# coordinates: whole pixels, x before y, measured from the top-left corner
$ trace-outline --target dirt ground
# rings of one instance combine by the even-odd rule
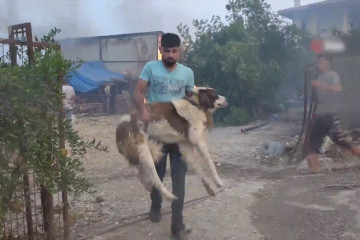
[[[274,121],[263,127],[247,133],[239,133],[240,127],[223,127],[214,129],[208,136],[210,150],[225,185],[215,197],[209,197],[198,179],[191,171],[187,174],[184,220],[194,229],[188,239],[201,240],[215,239],[276,240],[353,239],[360,239],[360,204],[358,187],[360,187],[358,168],[342,168],[347,162],[340,162],[340,170],[324,174],[310,175],[296,170],[296,166],[286,166],[286,156],[267,157],[261,153],[261,144],[270,141],[279,141],[285,143],[291,141],[299,131],[302,116],[299,112],[282,115],[279,120]],[[164,215],[160,223],[152,223],[147,219],[150,203],[149,195],[136,178],[136,169],[129,167],[127,163],[117,151],[115,144],[115,130],[120,116],[102,116],[98,117],[78,117],[73,125],[83,138],[101,140],[102,144],[108,146],[108,153],[90,149],[83,160],[86,175],[94,186],[96,193],[82,195],[80,199],[72,201],[71,218],[77,222],[73,227],[73,239],[161,240],[170,239],[170,202],[164,202],[162,211]],[[171,189],[169,171],[165,179],[166,186]]]

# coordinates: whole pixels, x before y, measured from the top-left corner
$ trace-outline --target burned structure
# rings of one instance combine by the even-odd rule
[[[140,75],[141,70],[147,61],[160,59],[159,46],[161,31],[151,32],[89,37],[69,39],[64,39],[59,41],[64,57],[80,65],[79,71],[75,72],[69,79],[69,83],[74,87],[78,97],[77,105],[75,112],[80,113],[84,112],[116,114],[120,114],[128,112],[132,109],[131,93],[135,83],[136,78]],[[72,77],[77,74],[77,78]]]

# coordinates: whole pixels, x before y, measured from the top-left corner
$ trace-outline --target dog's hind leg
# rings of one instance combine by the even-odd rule
[[[153,158],[150,151],[149,146],[146,140],[143,143],[139,144],[138,148],[140,157],[139,158],[139,171],[140,179],[142,182],[146,189],[150,191],[153,185],[158,191],[159,191],[162,196],[168,200],[173,201],[177,199],[176,195],[175,197],[169,190],[168,191],[161,181],[156,171]]]
[[[223,186],[223,182],[222,181],[218,175],[214,162],[211,157],[211,156],[208,151],[208,148],[204,139],[202,139],[193,144],[195,145],[195,147],[199,152],[201,156],[204,160],[208,167],[210,171],[211,175],[215,182],[218,187],[222,187]]]
[[[179,143],[179,150],[184,158],[187,164],[191,166],[196,172],[199,177],[200,175],[200,178],[205,188],[209,195],[214,196],[215,196],[215,192],[211,186],[209,181],[204,170],[203,169],[199,164],[199,160],[195,154],[196,149],[190,144],[186,143]]]

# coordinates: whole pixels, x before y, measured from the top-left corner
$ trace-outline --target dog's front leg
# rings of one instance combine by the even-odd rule
[[[191,166],[196,172],[200,178],[205,188],[209,195],[214,196],[215,196],[215,192],[211,186],[205,172],[199,163],[202,160],[195,157],[195,152],[196,150],[191,144],[187,143],[179,143],[179,150],[187,164]]]

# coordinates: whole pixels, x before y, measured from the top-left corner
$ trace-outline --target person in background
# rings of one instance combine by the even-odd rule
[[[71,124],[72,120],[73,110],[75,106],[75,101],[76,97],[75,92],[72,86],[71,87],[68,83],[64,83],[62,87],[62,93],[65,95],[63,99],[63,107],[65,111],[65,116],[66,120],[69,120]]]
[[[360,148],[350,143],[340,128],[340,121],[338,117],[341,106],[339,95],[342,90],[342,85],[338,74],[331,69],[331,58],[323,55],[318,55],[316,62],[316,66],[320,73],[317,80],[312,81],[311,86],[315,88],[318,96],[318,105],[313,122],[310,129],[309,142],[309,153],[307,157],[309,168],[312,173],[315,173],[319,171],[319,157],[318,155],[325,136],[329,136],[332,140],[335,143],[344,149],[351,152],[355,156],[360,157]]]

